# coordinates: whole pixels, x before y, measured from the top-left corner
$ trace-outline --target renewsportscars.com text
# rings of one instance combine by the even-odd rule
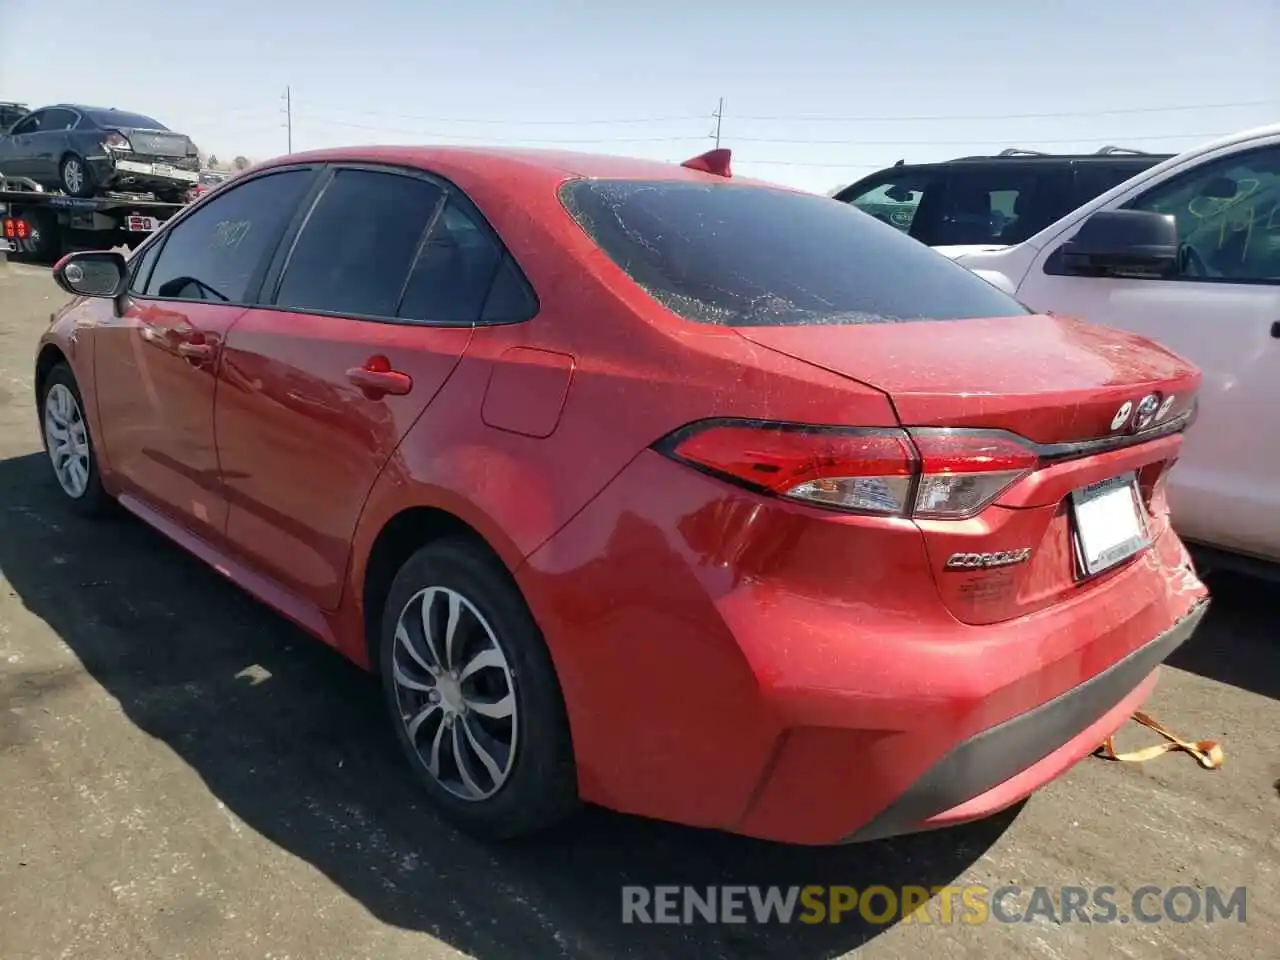
[[[1019,923],[1045,921],[1055,923],[1126,924],[1246,922],[1246,887],[1232,888],[1142,885],[1126,895],[1113,886],[1003,886],[992,888],[983,885],[868,887],[810,885],[785,887],[735,886],[690,887],[674,886],[623,886],[622,891],[622,923],[665,924],[748,924],[929,923],[950,924]]]

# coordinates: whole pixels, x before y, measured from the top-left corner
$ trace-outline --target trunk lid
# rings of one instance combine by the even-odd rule
[[[1038,443],[1059,443],[1105,438],[1121,430],[1111,425],[1125,402],[1137,405],[1148,392],[1175,399],[1162,420],[1174,416],[1189,404],[1200,377],[1195,368],[1176,354],[1138,335],[1056,316],[1036,315],[976,320],[844,325],[805,325],[734,328],[752,342],[882,390],[890,397],[904,426],[982,427],[1007,430]]]
[[[1173,537],[1163,537],[1169,523],[1162,482],[1181,445],[1181,434],[1137,438],[1133,424],[1145,397],[1153,428],[1191,410],[1201,376],[1191,364],[1146,338],[1061,317],[1025,316],[985,320],[735,328],[749,341],[879,389],[889,397],[904,428],[945,427],[1008,431],[1034,443],[1041,454],[1040,466],[1014,484],[980,513],[967,519],[917,519],[937,588],[949,611],[964,623],[987,624],[1022,616],[1097,588],[1132,567],[1139,556],[1154,555],[1154,564],[1179,571],[1183,553]],[[1147,546],[1100,570],[1086,571],[1081,556],[1081,516],[1076,507],[1077,491],[1128,476],[1133,479],[1133,510]]]
[[[185,135],[168,131],[133,128],[124,128],[119,131],[129,140],[134,152],[140,155],[170,158],[184,158],[192,152],[190,138]]]

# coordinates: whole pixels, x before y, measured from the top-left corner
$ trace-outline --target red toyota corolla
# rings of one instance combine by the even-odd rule
[[[1199,373],[1151,341],[1058,317],[1033,315],[992,286],[908,237],[840,202],[732,177],[722,152],[678,166],[606,157],[474,149],[367,148],[293,155],[259,167],[182,211],[127,262],[114,253],[72,253],[55,268],[59,284],[77,296],[40,341],[35,385],[52,471],[71,506],[92,514],[116,502],[384,681],[388,709],[411,767],[441,811],[480,835],[511,837],[559,820],[580,802],[777,840],[818,844],[882,837],[983,817],[1024,797],[1087,755],[1150,694],[1157,665],[1195,629],[1208,600],[1167,515],[1162,483],[1193,414]]]

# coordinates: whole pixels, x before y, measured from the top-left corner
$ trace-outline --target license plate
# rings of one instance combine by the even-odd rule
[[[160,221],[153,217],[134,214],[131,214],[125,217],[125,228],[127,232],[142,233],[147,233],[154,232],[160,228]]]
[[[158,175],[169,176],[174,173],[174,167],[168,164],[157,163],[153,165],[153,172]]]
[[[1077,557],[1082,574],[1088,578],[1116,565],[1143,549],[1149,541],[1135,474],[1129,473],[1075,491],[1071,494]]]

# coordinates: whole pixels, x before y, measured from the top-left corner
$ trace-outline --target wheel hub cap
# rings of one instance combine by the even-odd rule
[[[495,795],[508,779],[515,760],[520,727],[511,668],[492,628],[467,598],[449,588],[430,587],[416,593],[402,609],[396,627],[392,658],[393,683],[401,721],[415,756],[434,781],[455,796],[468,801],[480,801]]]
[[[44,427],[45,444],[59,484],[67,495],[77,499],[84,495],[88,487],[90,458],[87,430],[79,404],[74,395],[65,385],[58,383],[49,389],[45,402]]]

